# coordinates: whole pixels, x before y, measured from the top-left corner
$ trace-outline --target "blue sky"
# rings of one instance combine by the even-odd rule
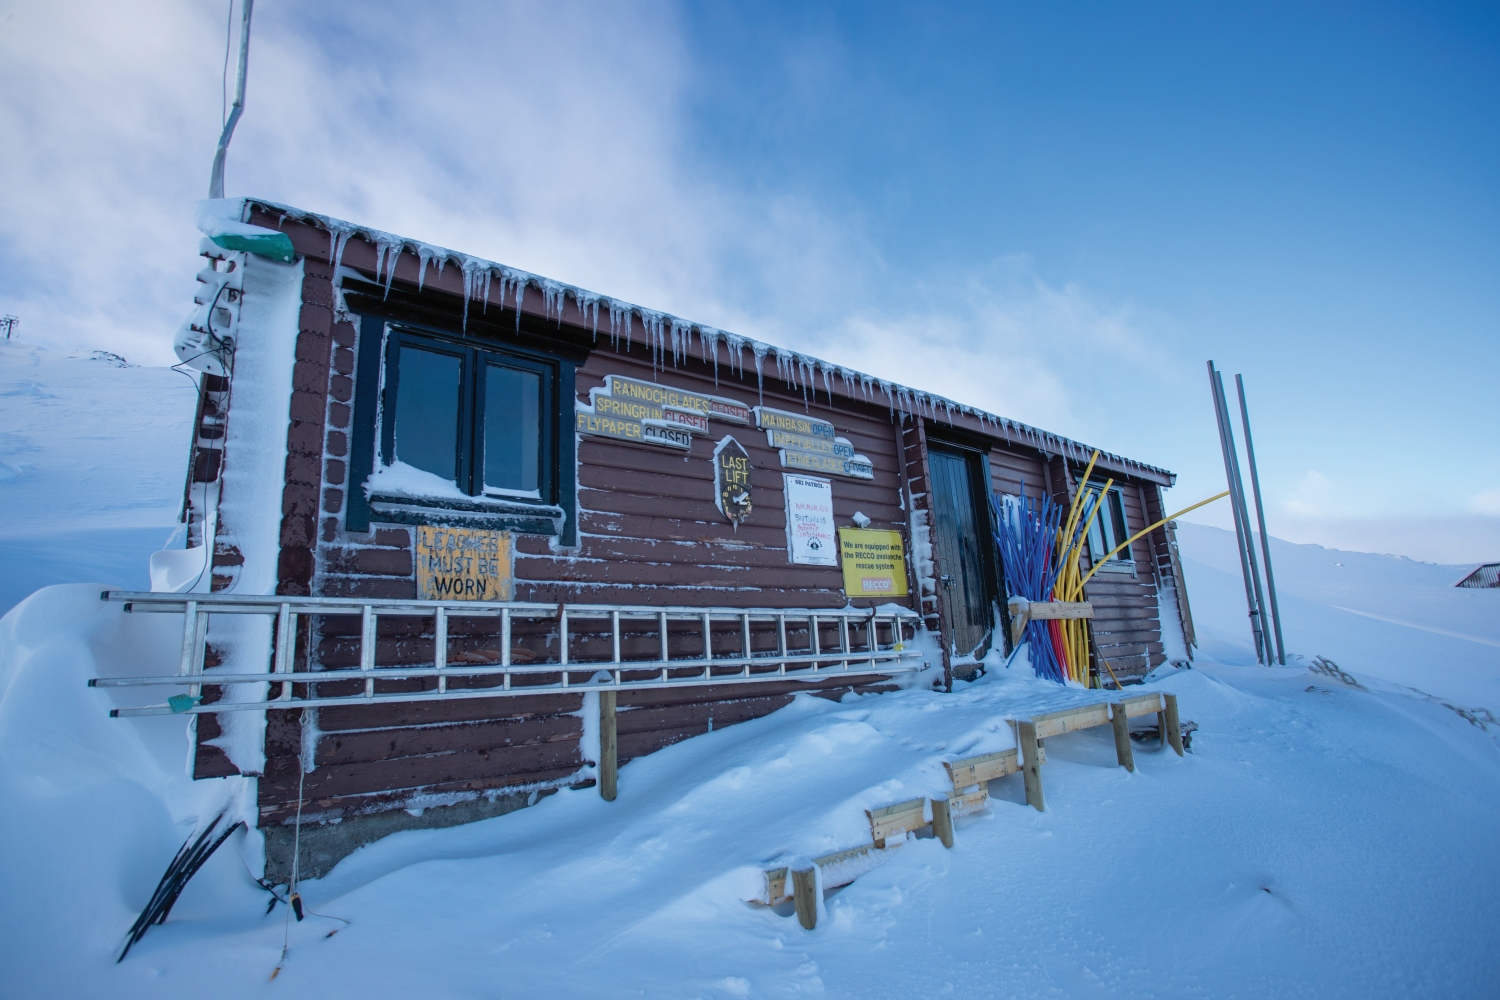
[[[228,192],[279,199],[504,261],[950,395],[1180,472],[1180,506],[1223,488],[1203,361],[1247,376],[1272,532],[1287,538],[1449,562],[1500,558],[1500,450],[1495,443],[1495,387],[1500,368],[1500,15],[1494,7],[1426,5],[880,4],[304,4],[263,0],[257,5],[248,109],[230,156]],[[22,315],[22,336],[59,346],[104,346],[141,361],[162,361],[193,289],[192,201],[202,195],[218,126],[226,4],[145,0],[136,4],[0,4],[0,310]]]

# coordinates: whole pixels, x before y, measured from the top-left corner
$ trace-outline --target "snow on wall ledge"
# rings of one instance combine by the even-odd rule
[[[230,589],[242,594],[273,594],[276,589],[291,399],[304,269],[303,263],[285,264],[248,254],[243,267],[242,296],[230,380],[231,405],[225,444],[218,537],[238,549],[244,560]],[[224,655],[224,668],[236,673],[268,672],[272,620],[259,616],[218,616],[209,639]],[[263,771],[265,718],[262,713],[235,712],[218,717],[224,734],[213,741],[244,774]],[[231,691],[230,699],[249,697],[251,692]]]
[[[349,241],[359,236],[376,247],[375,280],[390,288],[398,260],[405,251],[418,259],[418,288],[423,287],[429,266],[441,274],[449,263],[456,263],[463,275],[464,323],[470,302],[488,303],[492,286],[498,281],[501,302],[513,301],[518,324],[529,289],[540,292],[543,317],[562,322],[565,301],[570,296],[597,338],[602,312],[607,314],[610,341],[633,344],[639,323],[641,342],[652,350],[653,363],[664,366],[669,355],[674,367],[694,352],[717,368],[721,344],[727,351],[731,370],[743,376],[747,360],[753,364],[759,385],[764,386],[766,358],[774,359],[777,375],[791,391],[800,391],[806,400],[822,389],[831,399],[837,382],[842,395],[871,402],[885,401],[892,413],[953,421],[955,414],[972,418],[1010,441],[1081,462],[1089,460],[1094,448],[984,410],[747,337],[703,325],[508,266],[271,201],[241,198],[240,220],[247,222],[253,209],[320,228],[330,234],[329,259],[337,272]],[[1105,464],[1172,483],[1176,477],[1170,471],[1100,450]]]

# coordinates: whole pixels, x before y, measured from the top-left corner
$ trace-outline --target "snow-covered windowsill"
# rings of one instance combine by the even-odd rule
[[[392,465],[382,465],[366,480],[364,487],[374,521],[466,525],[551,534],[558,532],[565,515],[561,507],[534,500],[464,493],[452,482],[404,463],[398,462]]]

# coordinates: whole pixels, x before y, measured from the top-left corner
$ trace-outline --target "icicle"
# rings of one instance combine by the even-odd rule
[[[637,306],[645,329],[652,354],[653,374],[657,369],[664,353],[665,318],[664,314]]]
[[[752,341],[752,347],[758,387],[758,397],[760,405],[764,405],[763,362],[769,350],[769,346],[759,341]]]
[[[742,377],[744,373],[743,354],[746,339],[733,333],[724,333],[726,344],[730,359],[731,370]]]
[[[342,256],[348,242],[355,234],[357,230],[353,225],[337,220],[325,219],[324,222],[330,233],[330,260],[332,261],[336,280],[338,270],[341,266]]]
[[[562,319],[563,309],[567,287],[558,282],[543,277],[540,282],[544,298],[544,318],[550,318],[555,309],[556,315],[556,323],[560,327]]]
[[[674,368],[679,366],[679,358],[686,355],[689,347],[692,329],[692,324],[682,320],[672,317],[670,321],[670,335],[673,363]]]
[[[464,301],[462,329],[466,331],[467,314],[470,300],[477,294],[481,296],[486,307],[492,277],[490,262],[466,256],[461,258],[461,267],[464,281],[463,290]]]
[[[612,299],[610,303],[611,336],[617,348],[619,329],[623,326],[626,345],[626,350],[629,351],[631,346],[632,307],[627,303],[621,303]]]
[[[832,376],[833,370],[830,366],[820,363],[819,365],[825,389],[828,395],[829,401],[829,405],[832,406],[833,400],[833,389]]]
[[[719,343],[725,336],[724,332],[713,328],[699,327],[697,328],[701,347],[703,351],[711,351],[712,355],[711,362],[713,367],[715,386],[719,385]],[[734,366],[731,358],[731,371]]]
[[[506,268],[502,268],[502,303],[504,299],[504,285],[509,282],[515,301],[515,330],[519,333],[521,316],[525,295],[529,281],[532,276],[527,272]]]
[[[600,298],[598,294],[575,288],[572,289],[581,318],[591,315],[593,338],[597,342],[599,316],[599,302]]]
[[[383,267],[385,272],[384,299],[388,297],[397,263],[405,247],[404,238],[386,233],[372,234],[377,246],[376,278],[379,282]]]
[[[448,251],[422,243],[417,245],[417,252],[419,260],[419,291],[424,287],[425,273],[430,263],[436,262],[437,271],[440,276],[447,257]]]

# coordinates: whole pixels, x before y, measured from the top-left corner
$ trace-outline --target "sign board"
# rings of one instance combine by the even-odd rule
[[[835,437],[835,429],[831,422],[808,416],[758,405],[754,410],[757,427],[763,429],[774,429],[807,436],[822,437],[832,441]]]
[[[609,375],[603,390],[614,399],[645,404],[665,409],[675,409],[699,412],[713,419],[748,425],[751,418],[751,408],[744,403],[727,398],[697,394],[655,383],[643,382],[618,375]]]
[[[864,456],[856,454],[852,442],[837,435],[832,422],[804,415],[762,406],[753,408],[757,426],[766,431],[769,446],[778,450],[782,467],[824,474],[864,479],[874,479],[873,464]]]
[[[825,566],[838,566],[833,514],[831,482],[826,479],[783,473],[784,484],[789,561],[794,564]]]
[[[715,489],[715,501],[718,508],[730,522],[736,525],[751,513],[751,468],[748,453],[732,436],[726,436],[717,444],[714,453]]]
[[[514,592],[512,539],[509,533],[491,530],[422,525],[415,528],[417,596],[421,600],[451,600],[512,601]]]
[[[693,434],[709,434],[711,419],[747,425],[751,419],[751,407],[736,400],[692,393],[670,387],[610,374],[602,387],[591,389],[589,406],[577,406],[576,429],[581,434],[686,450],[691,449]]]
[[[849,597],[902,597],[908,594],[907,578],[902,538],[899,531],[851,528],[839,528],[838,533],[843,566],[845,594]]]

